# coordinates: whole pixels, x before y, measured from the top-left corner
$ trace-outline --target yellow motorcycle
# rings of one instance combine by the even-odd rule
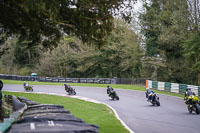
[[[185,99],[185,102],[187,105],[189,113],[192,113],[193,110],[196,114],[199,114],[200,112],[200,107],[199,103],[198,98],[194,93],[193,95],[187,96],[189,97]]]
[[[25,91],[33,91],[33,86],[28,85],[28,83],[24,83],[24,87]]]

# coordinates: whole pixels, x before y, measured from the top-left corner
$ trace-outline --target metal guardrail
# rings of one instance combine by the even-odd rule
[[[69,83],[88,83],[105,84],[130,84],[141,85],[145,85],[146,83],[146,79],[140,79],[124,78],[70,78],[54,77],[41,77],[37,76],[37,77],[26,76],[14,75],[0,74],[0,79],[13,80],[30,81],[48,82],[52,82]]]

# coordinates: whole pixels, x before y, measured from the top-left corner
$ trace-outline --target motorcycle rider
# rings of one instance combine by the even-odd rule
[[[65,88],[65,89],[67,92],[72,91],[72,89],[70,85],[64,84]]]
[[[191,90],[191,88],[187,88],[185,94],[184,101],[187,105],[189,101],[189,98],[188,97],[194,94]]]
[[[148,88],[147,89],[145,93],[146,94],[146,98],[148,98],[147,102],[148,101],[151,101],[153,97],[152,98],[152,94],[154,94],[154,91]]]
[[[113,93],[114,89],[108,85],[107,88],[107,93],[109,96]]]
[[[28,89],[28,85],[29,87],[28,83],[24,82],[24,88],[27,89]]]

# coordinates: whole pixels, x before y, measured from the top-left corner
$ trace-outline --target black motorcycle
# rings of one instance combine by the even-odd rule
[[[112,98],[112,100],[119,100],[119,96],[117,95],[116,91],[112,90],[107,90],[107,92],[108,96]]]
[[[33,86],[28,85],[28,83],[24,83],[24,87],[25,91],[33,91]]]
[[[148,97],[147,97],[149,102],[150,102],[154,105],[160,106],[160,103],[158,95],[154,93],[153,93]]]
[[[66,92],[70,95],[76,95],[76,92],[74,88],[73,90],[73,88],[69,86],[65,86],[65,88]]]

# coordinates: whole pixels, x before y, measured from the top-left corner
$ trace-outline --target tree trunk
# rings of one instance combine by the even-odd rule
[[[197,81],[198,79],[198,84],[200,87],[200,70],[198,73]]]

